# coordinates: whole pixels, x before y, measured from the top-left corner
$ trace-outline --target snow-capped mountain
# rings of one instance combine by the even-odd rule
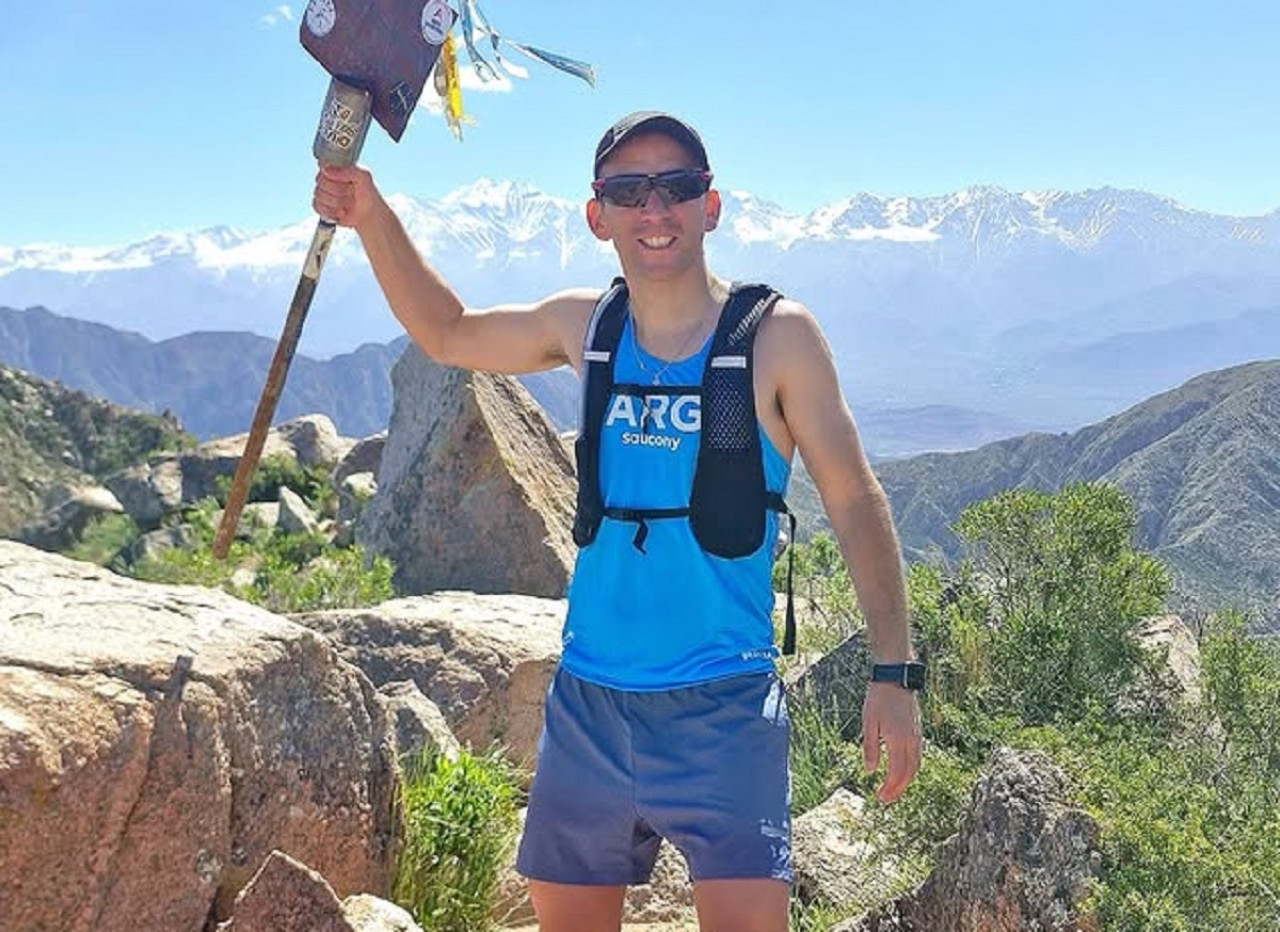
[[[1280,212],[1245,219],[1190,210],[1159,194],[1107,188],[1081,192],[1012,192],[990,185],[922,198],[858,193],[801,215],[742,191],[725,191],[721,227],[706,241],[714,269],[732,278],[766,280],[807,304],[824,324],[852,398],[867,398],[874,406],[957,403],[1049,424],[1078,423],[1167,386],[1136,377],[1129,396],[1094,397],[1072,369],[1065,399],[1057,366],[1073,352],[1121,335],[1208,326],[1229,335],[1233,318],[1280,304]],[[141,242],[94,249],[50,244],[0,245],[0,307],[39,307],[161,339],[202,330],[249,331],[274,338],[283,320],[314,226],[310,218],[276,230],[252,233],[227,227],[159,234]],[[561,287],[606,284],[617,269],[612,252],[586,229],[581,202],[552,197],[526,184],[484,179],[435,201],[395,195],[391,202],[417,245],[469,304],[530,300]],[[385,306],[353,233],[339,231],[304,334],[301,351],[322,357],[395,338],[401,331]],[[1132,361],[1136,369],[1158,369],[1162,380],[1192,376],[1208,346],[1187,346],[1184,360]],[[1262,317],[1252,316],[1248,352],[1280,356],[1280,348],[1255,332]],[[1027,401],[1040,393],[1057,399],[1037,407]]]

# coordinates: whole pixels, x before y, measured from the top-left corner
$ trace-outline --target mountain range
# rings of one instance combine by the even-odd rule
[[[766,280],[808,305],[824,326],[856,414],[950,406],[959,418],[1002,419],[1024,429],[1069,430],[1098,420],[1204,371],[1280,354],[1280,212],[1242,219],[1191,210],[1150,192],[1106,188],[1080,192],[1013,192],[985,185],[934,197],[882,197],[864,192],[798,215],[743,191],[725,191],[722,224],[707,240],[713,268],[732,278]],[[197,331],[246,332],[273,339],[283,319],[314,223],[306,221],[256,234],[226,227],[158,235],[141,242],[105,248],[0,244],[0,306],[38,307],[163,342]],[[513,182],[481,180],[436,201],[397,195],[390,198],[418,247],[471,305],[530,300],[567,285],[606,284],[617,269],[611,249],[590,236],[577,204]],[[379,294],[355,237],[345,230],[336,239],[301,345],[317,362],[393,341],[401,333]]]
[[[1280,359],[1209,372],[1103,421],[1072,433],[1034,433],[959,453],[924,455],[878,464],[877,475],[889,495],[903,546],[908,558],[939,551],[952,557],[959,555],[959,542],[948,528],[966,505],[1013,486],[1055,491],[1071,481],[1096,481],[1115,484],[1130,496],[1137,510],[1136,546],[1153,553],[1172,570],[1181,607],[1214,608],[1232,606],[1280,621],[1280,442]]]
[[[204,439],[244,432],[250,423],[275,349],[274,340],[248,333],[192,333],[159,341],[37,308],[22,310],[0,307],[0,362],[136,410],[173,413],[194,436]],[[277,421],[316,412],[330,416],[343,435],[361,437],[386,429],[391,409],[390,369],[409,345],[405,336],[386,344],[366,344],[353,351],[320,361],[298,353],[293,360],[277,409]],[[938,405],[919,408],[867,412],[860,425],[869,451],[880,457],[934,450],[962,449],[1025,431],[1027,426],[1011,419]],[[559,430],[576,428],[579,400],[578,378],[568,368],[519,377]]]

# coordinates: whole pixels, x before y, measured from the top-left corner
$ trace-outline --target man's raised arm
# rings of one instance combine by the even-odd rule
[[[416,345],[430,358],[447,365],[497,372],[520,373],[544,370],[568,363],[580,367],[580,345],[587,318],[600,292],[582,288],[558,293],[532,304],[500,306],[486,310],[467,310],[458,296],[420,256],[398,218],[378,190],[369,171],[358,167],[340,168],[320,166],[312,205],[320,215],[357,231],[381,288],[392,310]]]

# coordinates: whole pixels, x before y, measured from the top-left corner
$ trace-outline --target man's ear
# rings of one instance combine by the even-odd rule
[[[707,232],[713,231],[718,225],[720,217],[721,207],[721,200],[718,191],[712,189],[707,192],[705,201],[704,220],[704,231]]]
[[[585,207],[585,215],[588,226],[593,234],[598,240],[607,241],[611,239],[603,214],[603,208],[601,202],[594,198],[587,201]]]

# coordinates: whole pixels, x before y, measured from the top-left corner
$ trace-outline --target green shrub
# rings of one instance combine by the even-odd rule
[[[1146,659],[1135,634],[1140,620],[1162,610],[1169,586],[1168,572],[1149,556],[1133,550],[1134,509],[1123,493],[1111,486],[1080,483],[1052,495],[1025,489],[1011,490],[965,508],[954,527],[969,552],[950,591],[959,595],[941,646],[955,652],[968,627],[990,664],[978,697],[992,713],[1012,713],[1028,725],[1077,720],[1117,706],[1126,691],[1138,680]]]
[[[226,558],[220,561],[211,554],[216,527],[217,503],[210,498],[187,511],[185,518],[194,539],[191,547],[170,549],[134,565],[129,572],[137,578],[155,582],[198,585],[219,588],[245,600],[282,613],[372,606],[394,597],[392,562],[381,555],[370,558],[360,545],[339,548],[328,546],[321,534],[285,534],[269,527],[254,527],[247,538],[234,538]],[[241,567],[252,570],[254,577],[250,585],[234,585],[230,579]]]
[[[401,800],[405,838],[397,858],[393,899],[412,913],[421,927],[439,932],[480,932],[495,927],[490,915],[500,870],[508,858],[518,830],[516,794],[513,776],[496,751],[480,757],[461,751],[456,761],[441,755],[416,760],[405,772]]]
[[[123,556],[134,541],[139,537],[140,531],[133,519],[128,514],[112,514],[97,518],[87,526],[79,541],[65,552],[67,557],[109,567],[118,571],[124,567]]]
[[[803,813],[824,802],[838,786],[857,781],[863,770],[861,747],[842,739],[842,723],[835,718],[835,712],[810,699],[788,698],[788,712],[790,724],[791,810],[794,816]]]
[[[331,514],[336,506],[336,494],[329,480],[329,470],[321,466],[303,467],[293,456],[281,453],[262,458],[257,465],[251,478],[249,491],[246,498],[246,502],[273,502],[277,500],[281,487],[288,488],[300,496],[310,507],[323,514]],[[233,479],[227,476],[221,476],[215,481],[216,497],[219,507],[225,506]]]
[[[387,558],[376,555],[367,568],[363,547],[332,548],[301,568],[280,556],[269,555],[260,567],[252,591],[242,594],[247,599],[277,612],[299,612],[345,607],[361,607],[375,605],[393,597],[393,566]]]

